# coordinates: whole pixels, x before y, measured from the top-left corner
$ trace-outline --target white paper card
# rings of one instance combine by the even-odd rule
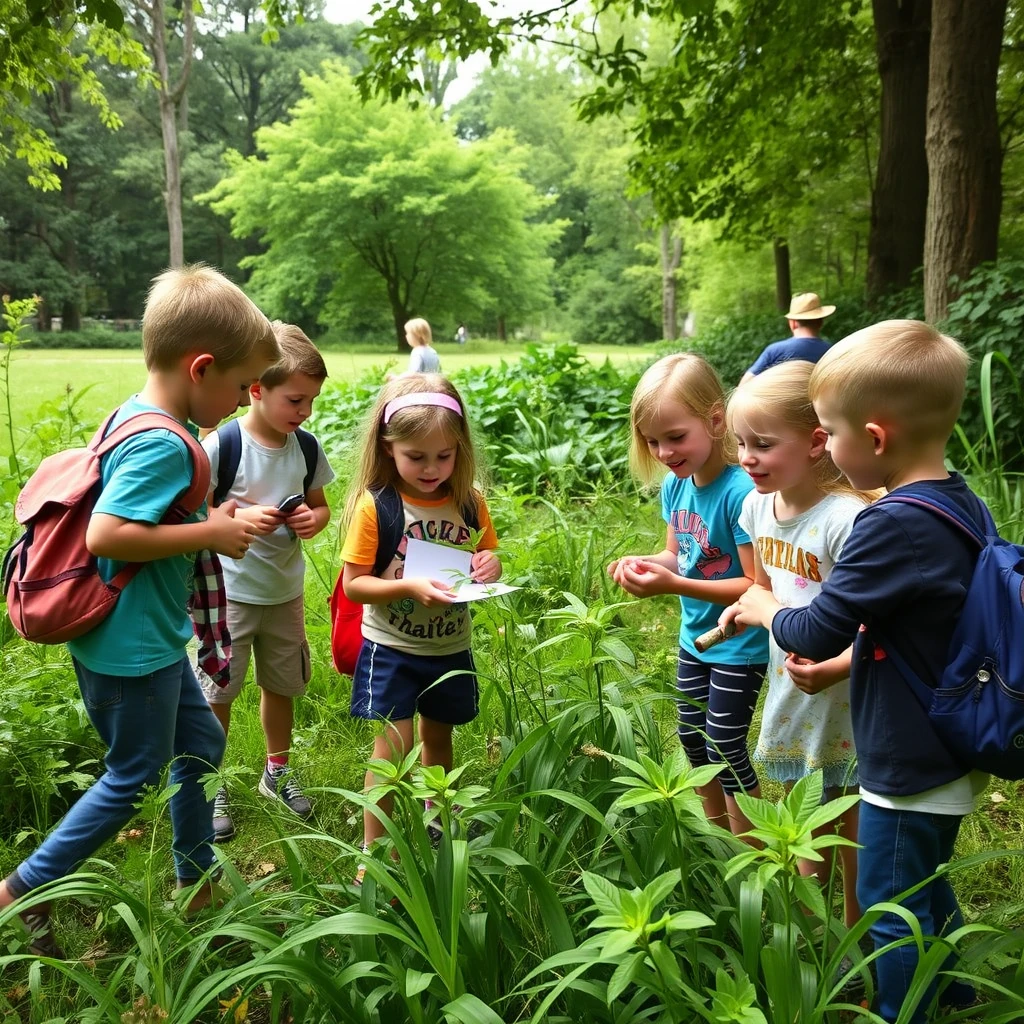
[[[485,599],[520,589],[499,582],[487,584],[470,582],[469,578],[471,573],[472,553],[440,544],[409,538],[407,545],[403,576],[408,579],[417,578],[435,579],[447,583],[456,590],[456,603]]]
[[[410,538],[407,543],[406,555],[403,572],[403,578],[423,578],[440,580],[454,587],[467,580],[471,573],[472,553],[444,545]]]

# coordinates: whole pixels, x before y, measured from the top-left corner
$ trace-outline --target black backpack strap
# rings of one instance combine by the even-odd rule
[[[405,514],[402,498],[395,487],[388,485],[371,492],[376,510],[378,529],[377,552],[372,574],[379,577],[387,570],[399,548],[405,531]]]
[[[217,483],[214,490],[212,504],[216,507],[223,503],[235,480],[241,456],[241,429],[237,419],[228,422],[217,428],[218,441],[219,445]]]
[[[319,445],[314,435],[308,431],[298,428],[295,433],[305,460],[306,471],[303,483],[303,495],[308,494],[319,462]]]
[[[471,491],[469,498],[461,510],[462,517],[467,526],[474,531],[480,529],[479,512],[479,508],[476,491]]]

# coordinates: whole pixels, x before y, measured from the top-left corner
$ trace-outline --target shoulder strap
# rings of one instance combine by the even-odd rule
[[[218,469],[217,484],[214,491],[212,504],[216,507],[223,503],[235,480],[241,457],[241,429],[237,419],[233,419],[217,428],[218,442]]]
[[[145,412],[129,418],[109,433],[105,433],[113,416],[109,417],[101,429],[105,434],[98,443],[90,442],[90,446],[101,458],[131,437],[149,430],[162,429],[175,434],[184,442],[192,457],[193,468],[191,484],[174,502],[189,515],[197,511],[206,499],[210,482],[210,464],[204,449],[192,434],[170,414],[154,412]]]
[[[981,548],[987,544],[987,531],[995,532],[995,526],[989,515],[984,531],[955,504],[930,491],[916,491],[910,488],[900,488],[897,492],[884,496],[874,503],[876,507],[880,505],[896,503],[915,505],[929,510],[953,525],[969,538],[972,543]]]
[[[303,485],[303,495],[308,494],[315,474],[319,459],[319,445],[314,435],[308,431],[298,428],[295,433],[304,457],[306,469]]]
[[[370,492],[374,501],[378,526],[378,537],[376,558],[372,572],[376,576],[381,576],[391,563],[400,546],[405,529],[405,513],[401,497],[396,488],[388,485]]]
[[[463,519],[466,524],[470,529],[477,530],[480,528],[479,506],[477,498],[477,492],[472,490],[467,501],[460,511]]]

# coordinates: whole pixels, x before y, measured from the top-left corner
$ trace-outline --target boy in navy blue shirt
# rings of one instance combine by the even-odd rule
[[[852,643],[851,708],[861,787],[858,896],[863,911],[924,881],[951,858],[962,817],[973,809],[988,780],[982,772],[966,773],[939,741],[921,704],[885,653],[887,645],[903,656],[924,681],[937,685],[947,661],[949,639],[960,615],[977,556],[956,527],[926,509],[901,502],[867,507],[858,517],[838,563],[816,599],[804,608],[783,609],[766,589],[752,586],[720,620],[767,627],[792,660],[822,661],[836,656]],[[985,521],[985,507],[960,476],[945,469],[945,447],[961,409],[969,357],[958,342],[917,321],[885,321],[849,336],[824,355],[810,378],[810,394],[834,461],[858,489],[886,488],[890,492],[910,483],[951,500],[981,526]],[[956,897],[945,876],[903,899],[902,906],[916,915],[925,936],[939,936],[963,924]],[[904,1002],[920,955],[913,941],[877,959],[880,1016],[894,1022]],[[884,914],[870,927],[876,949],[911,935],[910,927],[896,914]],[[942,1003],[967,1006],[975,996],[970,986],[954,981],[941,994]],[[907,1021],[922,1024],[936,988],[929,987]]]

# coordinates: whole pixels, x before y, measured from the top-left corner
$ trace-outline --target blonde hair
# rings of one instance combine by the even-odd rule
[[[776,365],[740,384],[730,397],[726,412],[726,420],[729,431],[736,434],[737,420],[742,420],[757,434],[754,423],[772,419],[809,435],[821,426],[810,398],[809,381],[815,364],[800,360],[793,360]],[[815,484],[822,493],[854,495],[867,502],[875,501],[881,492],[858,491],[836,466],[828,452],[824,450],[813,465]]]
[[[261,377],[261,385],[270,389],[285,383],[293,374],[300,373],[321,382],[327,378],[328,372],[321,354],[307,336],[298,326],[274,320],[271,325],[281,353],[280,359],[268,368]]]
[[[447,378],[435,373],[398,376],[383,386],[365,425],[358,467],[347,496],[344,524],[350,523],[362,496],[366,491],[388,486],[401,490],[401,481],[394,461],[387,449],[388,444],[410,442],[439,428],[450,437],[455,449],[453,474],[446,482],[447,495],[458,508],[465,507],[473,496],[476,464],[473,444],[464,403],[458,391]],[[425,392],[441,393],[456,399],[462,410],[462,416],[443,406],[429,405],[407,407],[396,412],[385,426],[384,419],[385,408],[392,400],[405,395]]]
[[[176,269],[167,270],[152,280],[143,316],[143,351],[147,369],[161,371],[173,370],[185,355],[209,353],[219,368],[235,367],[257,354],[275,362],[281,355],[270,322],[242,290],[213,268],[202,264],[195,264]]]
[[[725,396],[717,374],[706,360],[694,353],[676,353],[660,359],[646,370],[637,384],[632,397],[630,415],[632,432],[629,462],[634,475],[645,484],[653,483],[663,475],[664,468],[652,454],[641,429],[660,411],[665,402],[679,404],[702,421],[726,463],[736,463],[736,444],[724,425]],[[712,420],[716,413],[722,415],[722,423],[717,429]]]
[[[432,332],[428,321],[422,318],[414,318],[405,323],[404,328],[409,338],[420,345],[430,346],[432,342]]]
[[[953,430],[962,406],[970,357],[961,344],[922,321],[894,320],[881,322],[850,335],[831,347],[814,368],[808,386],[812,402],[826,396],[843,418],[853,424],[864,424],[875,419],[895,420],[912,440],[920,442],[946,441]]]

